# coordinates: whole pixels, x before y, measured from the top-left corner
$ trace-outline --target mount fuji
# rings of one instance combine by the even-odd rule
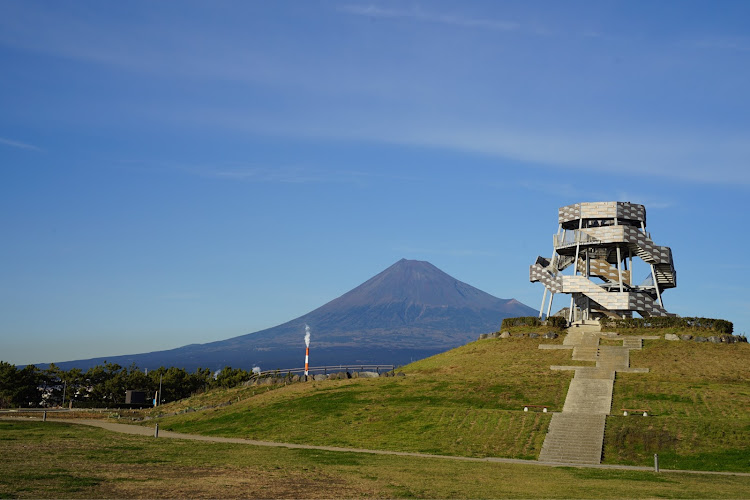
[[[189,345],[169,350],[55,363],[62,369],[77,367],[84,369],[108,361],[128,366],[134,363],[141,368],[153,369],[162,366],[175,366],[190,370],[200,367],[218,369],[227,365],[237,368],[287,369],[300,367],[303,361],[305,324],[309,325],[312,331],[310,366],[349,364],[403,364],[453,348],[475,339],[478,334],[499,330],[502,318],[535,315],[536,311],[514,299],[500,299],[455,279],[428,262],[402,259],[349,292],[302,316],[272,328],[216,342]]]

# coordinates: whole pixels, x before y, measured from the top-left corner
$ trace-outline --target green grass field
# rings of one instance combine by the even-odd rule
[[[550,418],[549,414],[521,411],[524,404],[548,405],[553,410],[561,410],[572,373],[550,371],[549,364],[563,364],[570,356],[569,351],[539,351],[540,339],[513,339],[475,342],[443,354],[417,362],[403,369],[407,376],[390,378],[335,380],[292,385],[244,399],[228,407],[179,415],[162,419],[164,430],[299,443],[483,457],[492,456],[533,459],[538,456]]]
[[[605,463],[647,464],[652,463],[654,453],[659,453],[661,464],[665,467],[688,469],[750,471],[750,346],[746,343],[729,345],[660,340],[645,341],[643,350],[631,352],[631,367],[650,367],[649,374],[617,374],[613,399],[613,415],[621,408],[648,408],[653,415],[647,418],[612,416],[608,417],[605,441]]]
[[[212,497],[284,498],[317,497],[436,497],[599,498],[637,497],[750,498],[750,477],[567,468],[273,448],[138,437],[61,423],[0,422],[0,454],[9,458],[0,462],[0,497],[76,498],[101,497],[141,498]],[[592,365],[571,360],[570,350],[539,350],[540,343],[562,343],[562,339],[509,338],[480,340],[404,367],[405,377],[335,380],[272,386],[254,386],[215,390],[144,412],[164,430],[273,441],[475,457],[537,458],[551,417],[543,412],[522,412],[524,404],[548,405],[552,411],[561,411],[573,372],[549,370],[550,365]],[[611,415],[607,420],[603,463],[652,466],[654,452],[659,454],[661,468],[750,472],[750,346],[656,340],[645,342],[643,351],[631,351],[631,366],[650,368],[649,374],[617,374]],[[618,408],[648,408],[652,416],[618,416]],[[122,423],[135,413],[126,412]]]
[[[116,434],[96,428],[51,422],[0,421],[0,498],[386,498],[750,498],[750,477],[549,467],[422,458],[260,447],[238,444],[211,443]]]
[[[291,385],[270,390],[265,387],[247,387],[224,391],[218,399],[234,401],[231,406],[160,418],[164,429],[201,434],[311,444],[481,457],[489,456],[534,459],[538,456],[551,416],[538,412],[522,412],[523,404],[549,405],[551,411],[561,411],[572,372],[549,370],[550,365],[593,364],[572,361],[569,350],[538,350],[540,343],[561,343],[561,338],[553,340],[510,338],[477,341],[402,368],[407,377],[337,380]],[[750,346],[746,344],[722,344],[658,341],[646,341],[644,350],[631,352],[631,366],[650,368],[649,374],[617,374],[611,415],[608,419],[604,452],[604,464],[652,465],[654,452],[659,454],[662,468],[740,471],[750,472]],[[653,415],[646,418],[618,416],[619,408],[648,408]],[[174,407],[193,404],[187,399]]]

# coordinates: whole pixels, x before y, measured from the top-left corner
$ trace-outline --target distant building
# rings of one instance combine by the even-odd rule
[[[126,394],[125,401],[126,404],[146,404],[146,392],[137,390],[126,390]]]
[[[549,316],[554,295],[560,293],[571,294],[568,318],[570,322],[593,320],[606,316],[617,317],[631,317],[634,312],[644,317],[657,316],[671,316],[663,306],[662,291],[677,286],[671,248],[655,245],[646,229],[646,211],[643,205],[624,202],[589,202],[561,207],[558,212],[558,230],[553,239],[553,253],[550,260],[540,256],[530,268],[530,282],[542,282],[545,288],[539,315],[543,317],[546,303],[546,315]],[[633,274],[634,256],[643,262],[648,270],[646,278],[637,285]],[[567,275],[562,272],[569,268],[573,271]]]

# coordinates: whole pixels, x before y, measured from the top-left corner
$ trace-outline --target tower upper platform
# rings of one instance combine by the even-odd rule
[[[607,221],[617,219],[619,225],[631,225],[640,227],[642,222],[644,227],[646,223],[646,211],[644,205],[627,202],[584,202],[558,208],[558,221],[564,229],[578,229],[580,219],[598,220]]]

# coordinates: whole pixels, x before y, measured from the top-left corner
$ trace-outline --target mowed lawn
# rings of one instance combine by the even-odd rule
[[[539,351],[540,339],[485,339],[404,367],[405,377],[335,380],[295,384],[240,400],[230,406],[164,418],[160,420],[162,428],[182,432],[298,443],[480,457],[492,456],[531,459],[538,457],[551,416],[540,411],[522,412],[524,404],[548,405],[552,411],[562,409],[571,376],[570,372],[549,371],[549,365],[567,363],[570,358],[570,351]]]
[[[338,380],[294,384],[270,390],[267,386],[239,388],[222,392],[221,398],[233,401],[233,405],[159,419],[163,429],[201,434],[299,443],[477,457],[538,458],[551,416],[540,411],[522,412],[523,404],[547,405],[551,411],[561,411],[573,372],[549,370],[549,365],[594,365],[571,360],[570,350],[539,350],[541,343],[561,343],[561,338],[553,340],[512,338],[480,340],[404,367],[405,377]],[[617,374],[611,416],[607,418],[603,463],[652,466],[654,453],[659,453],[661,468],[750,472],[750,345],[657,341],[645,341],[643,351],[631,351],[631,366],[650,368],[647,374]],[[620,408],[649,409],[650,417],[620,416]],[[173,407],[184,408],[192,403],[186,399]]]
[[[653,463],[653,454],[658,453],[663,467],[688,469],[750,471],[750,347],[747,343],[721,344],[658,340],[645,341],[643,351],[631,351],[631,367],[649,367],[649,374],[618,374],[614,386],[612,414],[607,420],[604,455],[605,463],[620,463],[646,465]],[[634,416],[624,417],[619,413],[620,408],[649,409],[651,415],[646,418]]]
[[[0,498],[354,498],[358,497],[425,498],[750,498],[750,477],[546,467],[541,466],[458,461],[449,459],[385,456],[354,453],[266,448],[240,444],[211,443],[117,434],[96,428],[52,422],[0,421]]]

